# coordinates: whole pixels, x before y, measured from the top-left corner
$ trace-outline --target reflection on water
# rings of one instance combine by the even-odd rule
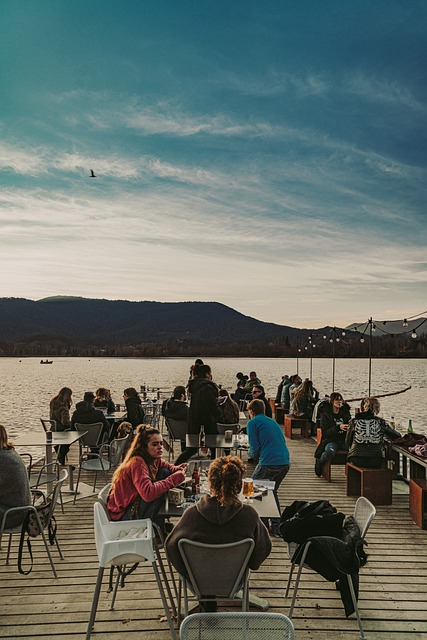
[[[39,418],[48,416],[50,398],[63,386],[72,387],[74,404],[82,399],[84,392],[102,386],[110,388],[114,402],[123,402],[123,389],[134,386],[138,390],[143,383],[151,387],[160,387],[164,394],[170,392],[174,386],[187,383],[190,366],[195,360],[188,358],[154,359],[119,359],[55,358],[52,365],[40,365],[40,358],[0,358],[1,389],[0,400],[0,419],[12,437],[34,429],[42,429]],[[402,430],[406,431],[408,419],[412,418],[414,430],[427,435],[426,393],[427,389],[427,366],[425,360],[402,360],[383,359],[372,361],[372,395],[394,392],[411,385],[411,389],[406,393],[381,399],[381,415],[388,420],[392,416],[402,424]],[[233,392],[236,384],[235,372],[255,370],[265,387],[267,395],[275,396],[277,387],[282,375],[296,373],[296,360],[292,359],[209,358],[205,360],[211,365],[215,382]],[[368,361],[359,359],[337,359],[335,363],[335,390],[340,391],[345,398],[356,398],[366,395],[368,390]],[[321,395],[332,392],[332,361],[328,359],[312,359],[313,382]],[[310,358],[299,360],[299,374],[304,378],[310,375]]]

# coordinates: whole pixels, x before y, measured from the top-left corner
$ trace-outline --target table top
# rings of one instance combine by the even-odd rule
[[[260,517],[268,518],[281,517],[272,491],[268,490],[267,494],[258,498],[254,498],[250,504],[258,513]],[[166,504],[160,510],[161,515],[173,517],[181,517],[185,510],[185,509],[179,506],[173,505],[166,501]],[[243,496],[241,498],[243,502]]]
[[[14,446],[45,446],[46,444],[59,445],[70,445],[79,440],[84,433],[85,432],[70,431],[56,432],[52,432],[52,441],[46,441],[46,433],[41,431],[36,432],[31,432],[13,439]]]

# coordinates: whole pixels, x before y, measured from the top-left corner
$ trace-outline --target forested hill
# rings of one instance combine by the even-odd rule
[[[324,335],[330,337],[332,328],[302,329],[263,322],[242,314],[227,306],[216,302],[180,302],[176,303],[116,301],[59,296],[36,301],[17,298],[0,298],[0,356],[131,356],[138,357],[211,355],[218,356],[283,357],[331,356],[334,341],[322,339]],[[416,340],[403,336],[376,336],[373,356],[425,357],[425,337]],[[359,341],[360,334],[347,329],[344,339],[336,337],[335,356],[367,357],[368,342]],[[313,343],[307,342],[312,333]],[[316,348],[313,353],[311,343]]]
[[[170,345],[218,345],[234,343],[262,342],[295,337],[301,330],[256,320],[217,302],[181,302],[177,303],[113,301],[94,299],[58,297],[34,301],[16,298],[0,298],[0,339],[2,343],[48,343],[80,344],[106,348],[144,343]]]

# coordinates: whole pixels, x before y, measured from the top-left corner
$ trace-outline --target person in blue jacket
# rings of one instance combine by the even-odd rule
[[[290,466],[290,456],[283,432],[278,423],[265,415],[265,406],[262,400],[251,400],[248,408],[250,419],[247,424],[247,431],[250,447],[249,458],[258,459],[258,463],[252,475],[254,480],[267,480],[275,482],[274,495],[280,514],[280,504],[278,496],[278,488],[289,470]],[[280,518],[271,518],[271,533],[275,536],[280,537],[279,530]],[[268,522],[264,522],[268,527]]]

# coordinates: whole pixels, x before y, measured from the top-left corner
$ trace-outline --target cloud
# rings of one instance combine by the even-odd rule
[[[369,76],[360,71],[348,76],[343,84],[343,89],[351,95],[354,95],[367,101],[385,105],[396,106],[425,114],[427,113],[427,106],[415,98],[409,89],[385,78],[380,78],[373,76]]]

